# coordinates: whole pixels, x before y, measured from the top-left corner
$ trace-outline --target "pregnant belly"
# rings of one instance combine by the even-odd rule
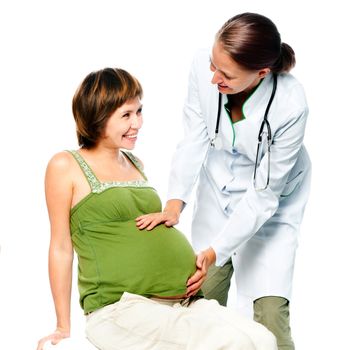
[[[83,263],[82,270],[85,274],[86,264],[91,265],[90,260],[95,255],[96,265],[88,269],[89,273],[88,280],[95,280],[106,286],[115,293],[121,293],[125,291],[141,295],[152,296],[164,298],[179,298],[184,296],[186,292],[186,283],[188,279],[196,270],[195,264],[196,256],[189,242],[181,232],[174,228],[169,228],[164,225],[160,225],[150,231],[138,230],[134,221],[121,222],[117,221],[88,226],[84,232],[90,243],[88,249],[79,261],[81,270],[81,260]]]

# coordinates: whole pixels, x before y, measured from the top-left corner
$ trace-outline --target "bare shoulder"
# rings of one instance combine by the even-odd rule
[[[56,153],[49,161],[47,166],[46,175],[47,176],[64,177],[62,176],[68,177],[73,171],[76,162],[75,161],[73,157],[70,153],[66,151],[61,151],[63,152]]]
[[[74,168],[74,161],[71,159],[72,155],[64,150],[52,156],[48,163],[45,178],[45,191],[47,206],[51,224],[51,236],[63,239],[70,237],[69,232],[69,216],[73,198],[74,182],[75,177]]]
[[[74,159],[72,155],[68,152],[67,151],[64,151],[57,153],[49,160],[48,167],[52,168],[56,170],[63,171],[69,170],[72,167],[74,163]]]

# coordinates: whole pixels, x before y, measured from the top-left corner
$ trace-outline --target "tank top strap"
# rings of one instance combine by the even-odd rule
[[[90,167],[81,155],[75,150],[68,150],[69,153],[71,153],[79,165],[85,176],[90,186],[92,192],[97,192],[100,190],[101,186],[101,182],[99,181]]]
[[[146,181],[148,180],[144,172],[144,170],[142,165],[136,156],[134,156],[131,152],[127,151],[122,151],[125,156],[129,159],[138,170]]]

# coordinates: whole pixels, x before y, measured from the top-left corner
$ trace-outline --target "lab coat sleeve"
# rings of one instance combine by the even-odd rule
[[[226,224],[211,245],[216,253],[216,265],[221,266],[226,262],[239,246],[251,238],[261,227],[268,219],[272,217],[278,208],[280,196],[286,185],[288,177],[297,160],[298,154],[303,142],[304,132],[308,113],[308,109],[304,108],[288,117],[287,122],[276,131],[271,148],[271,158],[270,183],[268,189],[261,191],[255,191],[252,181],[242,199],[236,206]],[[267,153],[261,161],[257,174],[258,182],[263,184],[267,175]]]
[[[199,68],[197,60],[194,59],[189,76],[188,93],[185,101],[183,113],[184,139],[178,145],[173,157],[169,180],[168,199],[179,199],[186,203],[188,202],[191,193],[197,179],[202,165],[206,157],[210,141],[200,102],[198,84],[197,72]]]

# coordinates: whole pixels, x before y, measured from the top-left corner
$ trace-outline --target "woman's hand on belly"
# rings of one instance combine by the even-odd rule
[[[203,251],[197,255],[196,264],[197,269],[195,273],[190,277],[187,283],[187,291],[186,296],[189,297],[195,295],[200,289],[202,285],[206,278],[207,272],[210,266],[215,263],[216,259],[216,254],[213,248],[209,247],[209,248]]]

